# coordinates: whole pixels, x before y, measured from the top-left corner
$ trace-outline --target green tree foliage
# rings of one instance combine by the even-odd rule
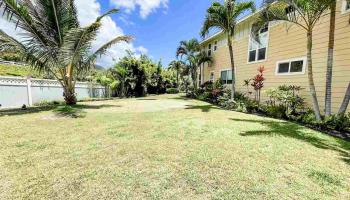
[[[261,28],[271,21],[285,21],[295,25],[304,30],[306,34],[307,42],[307,60],[309,89],[312,101],[314,111],[317,121],[321,121],[321,114],[315,86],[314,82],[313,73],[313,61],[312,57],[313,41],[313,32],[316,25],[320,18],[328,14],[329,7],[333,2],[334,0],[278,0],[271,2],[267,2],[265,6],[257,18],[255,24],[252,29],[253,35],[256,39]]]
[[[139,57],[134,56],[131,52],[129,54],[116,63],[114,67],[108,70],[108,73],[99,77],[97,81],[102,84],[106,77],[108,79],[107,84],[114,92],[114,96],[125,97],[129,97],[134,96],[139,97],[144,96],[148,94],[160,94],[165,93],[167,88],[173,88],[176,84],[176,80],[175,71],[171,69],[164,69],[160,61],[157,63],[153,62],[148,56],[142,55]]]
[[[225,0],[225,3],[215,2],[207,9],[207,13],[202,27],[201,34],[203,38],[208,34],[211,29],[218,29],[222,31],[226,35],[229,49],[232,74],[233,82],[232,80],[231,98],[234,99],[234,95],[236,90],[235,83],[235,65],[233,48],[232,43],[232,38],[234,35],[238,18],[247,11],[250,10],[255,11],[255,6],[253,1],[243,2],[238,2],[235,0]]]
[[[102,25],[102,19],[107,16],[118,11],[117,9],[113,9],[96,18],[95,22],[85,27],[80,27],[74,0],[58,0],[52,1],[44,0],[0,0],[0,8],[4,11],[2,16],[10,22],[14,23],[22,33],[20,35],[22,38],[18,40],[8,35],[4,31],[0,30],[0,52],[7,51],[15,51],[21,56],[22,60],[39,71],[44,71],[49,73],[57,79],[63,87],[65,100],[67,104],[76,104],[75,83],[79,74],[86,72],[95,66],[96,59],[103,54],[113,45],[122,41],[130,41],[132,37],[126,36],[120,36],[112,39],[104,45],[103,45],[94,52],[92,52],[92,43],[95,39],[98,32]]]

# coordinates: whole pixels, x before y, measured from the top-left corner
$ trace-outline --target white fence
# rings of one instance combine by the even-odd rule
[[[38,79],[11,77],[4,76],[0,76],[0,100],[1,108],[19,107],[23,105],[31,106],[36,103],[44,101],[63,101],[63,89],[59,82],[54,80]],[[79,100],[83,99],[94,98],[102,98],[106,96],[106,92],[105,87],[99,85],[86,82],[76,82],[76,93]]]

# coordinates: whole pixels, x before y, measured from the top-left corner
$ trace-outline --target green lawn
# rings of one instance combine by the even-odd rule
[[[177,95],[164,95],[145,98],[84,103],[72,108],[60,107],[53,109],[35,109],[22,112],[3,112],[0,118],[0,199],[226,199],[350,199],[350,142],[345,142],[295,124],[272,119],[223,110],[202,102],[184,99]]]

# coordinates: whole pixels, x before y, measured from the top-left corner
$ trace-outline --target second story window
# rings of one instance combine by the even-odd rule
[[[212,54],[212,44],[209,44],[208,47],[208,56],[211,56]]]
[[[218,42],[216,40],[214,43],[214,52],[217,51],[218,46]]]
[[[268,42],[268,25],[265,26],[265,27],[260,30],[259,37],[259,41],[256,41],[254,38],[250,37],[249,45],[249,49],[248,62],[253,62],[262,61],[266,59],[267,50]]]

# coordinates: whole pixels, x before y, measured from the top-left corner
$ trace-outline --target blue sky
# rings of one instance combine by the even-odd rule
[[[155,61],[162,59],[162,63],[166,67],[170,61],[176,59],[175,54],[177,46],[181,40],[187,40],[195,37],[200,39],[199,32],[205,16],[206,9],[211,5],[214,0],[74,0],[78,10],[78,16],[82,26],[85,26],[95,21],[98,16],[112,8],[120,8],[120,12],[109,17],[104,18],[102,28],[92,48],[96,49],[106,42],[119,35],[131,35],[135,37],[135,40],[129,44],[124,43],[116,45],[109,51],[107,55],[98,60],[98,64],[106,68],[111,66],[120,58],[126,55],[125,50],[132,50],[137,55],[143,53],[147,54]],[[15,29],[14,25],[7,22],[2,18],[0,18],[0,29],[15,37],[19,37],[18,33]],[[256,6],[259,7],[262,0],[256,0]]]
[[[112,0],[99,0],[103,11],[118,6],[121,8],[121,12],[112,16],[113,19],[116,23],[124,32],[124,34],[129,34],[135,36],[134,46],[142,46],[148,50],[148,55],[152,57],[152,59],[157,60],[162,59],[163,64],[167,65],[171,60],[176,59],[175,54],[176,48],[181,40],[186,40],[194,37],[201,39],[199,36],[199,32],[206,10],[214,0],[168,0],[166,6],[161,5],[145,17],[140,14],[140,4],[130,11],[125,5],[120,7],[120,3],[113,4]],[[256,5],[258,8],[261,4],[261,0],[257,0]],[[137,2],[137,0],[119,0],[124,2],[131,1]],[[138,0],[142,2],[144,0]]]

